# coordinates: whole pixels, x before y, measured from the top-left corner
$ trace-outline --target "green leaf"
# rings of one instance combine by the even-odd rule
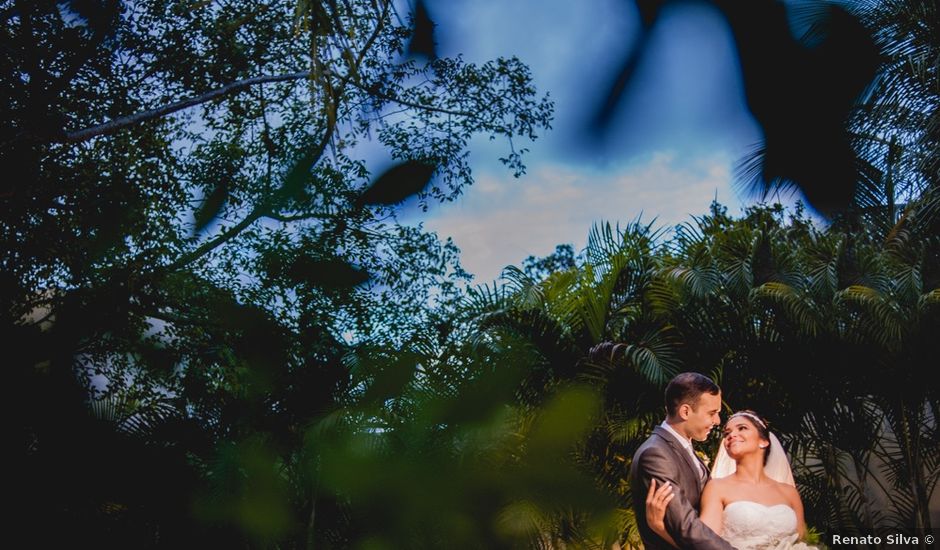
[[[229,194],[229,185],[227,179],[221,179],[208,195],[194,215],[194,233],[199,234],[210,224],[215,220],[223,209]]]
[[[419,160],[409,160],[392,167],[376,179],[371,186],[364,191],[356,201],[357,205],[361,207],[367,205],[393,205],[401,202],[411,196],[419,193],[427,186],[435,172],[436,166],[427,161]]]
[[[291,283],[297,285],[307,285],[329,289],[334,289],[354,287],[370,281],[370,274],[340,259],[321,259],[307,255],[300,255],[289,261],[283,269],[283,276]]]

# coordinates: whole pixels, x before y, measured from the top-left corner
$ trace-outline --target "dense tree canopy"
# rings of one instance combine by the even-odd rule
[[[302,474],[282,488],[283,467],[303,470],[304,429],[310,421],[350,399],[367,379],[341,362],[352,346],[406,347],[417,328],[432,324],[455,298],[455,283],[466,279],[452,242],[396,221],[394,205],[414,194],[420,203],[454,199],[471,181],[467,145],[475,133],[508,141],[504,162],[518,175],[525,170],[515,139],[531,140],[550,123],[552,102],[536,96],[527,68],[516,58],[500,59],[477,66],[460,60],[410,57],[411,17],[386,1],[299,2],[50,2],[3,2],[3,121],[0,164],[5,175],[1,197],[3,332],[19,400],[15,414],[31,487],[24,510],[35,526],[52,522],[89,537],[100,525],[163,544],[189,533],[195,516],[205,525],[239,525],[218,534],[226,538],[287,536],[313,543],[314,493]],[[373,179],[384,157],[397,165]],[[235,472],[256,469],[245,481]]]

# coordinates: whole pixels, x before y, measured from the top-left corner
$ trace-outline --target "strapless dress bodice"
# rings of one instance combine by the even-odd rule
[[[796,512],[787,504],[766,505],[750,501],[735,501],[726,506],[723,513],[723,529],[722,536],[738,550],[764,550],[809,549],[813,548],[797,541],[798,537]]]

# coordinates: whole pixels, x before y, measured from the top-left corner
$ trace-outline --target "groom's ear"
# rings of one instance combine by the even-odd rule
[[[692,410],[691,406],[687,403],[682,403],[679,407],[677,411],[677,415],[683,420],[687,420],[691,414]]]

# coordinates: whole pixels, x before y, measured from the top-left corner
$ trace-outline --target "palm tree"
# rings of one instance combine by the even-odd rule
[[[784,226],[779,211],[754,209],[744,220],[732,221],[717,215],[704,217],[677,234],[677,253],[667,260],[650,292],[651,301],[677,328],[684,345],[698,350],[697,358],[721,373],[727,401],[737,407],[753,407],[773,419],[795,460],[811,523],[842,531],[888,528],[929,528],[929,499],[940,473],[932,457],[937,453],[936,394],[926,386],[926,362],[937,346],[928,338],[937,328],[937,262],[927,263],[937,252],[936,234],[925,231],[935,224],[936,202],[928,197],[910,211],[883,245],[834,231],[818,231],[799,218]]]
[[[505,287],[483,287],[470,293],[467,310],[475,342],[508,355],[521,345],[530,351],[533,367],[519,389],[520,400],[535,408],[556,390],[570,383],[586,384],[603,397],[604,413],[572,459],[592,471],[606,490],[617,497],[617,540],[626,532],[637,536],[629,507],[628,487],[623,483],[624,462],[643,427],[651,421],[634,413],[638,409],[655,414],[660,405],[661,386],[679,370],[670,327],[662,323],[644,305],[644,294],[656,269],[655,256],[661,234],[638,220],[622,228],[606,223],[593,226],[579,266],[553,273],[539,282],[513,266],[504,269]],[[597,544],[584,530],[586,519],[571,510],[541,523],[541,533],[551,540]]]
[[[845,26],[846,17],[833,17],[844,9],[858,20],[874,40],[877,50],[877,72],[860,97],[848,99],[854,102],[837,139],[848,137],[846,154],[853,158],[854,174],[834,174],[830,181],[816,181],[809,190],[824,195],[827,187],[839,190],[847,185],[854,190],[853,196],[836,218],[845,218],[855,231],[874,231],[883,238],[897,220],[905,205],[940,184],[940,111],[936,107],[940,102],[940,49],[937,4],[931,0],[864,0],[851,3],[840,3],[838,9],[829,3],[795,3],[790,8],[795,22],[808,29],[798,42],[809,51],[816,51]],[[807,190],[806,183],[783,178],[765,180],[764,174],[774,171],[768,145],[762,143],[740,161],[738,173],[742,182],[764,199],[781,190],[789,190],[798,185]],[[818,93],[792,114],[798,119],[814,109],[825,115],[827,107]],[[863,51],[846,51],[839,63],[851,66],[862,63],[867,53]],[[810,159],[812,165],[834,165],[843,161],[838,158]],[[782,162],[798,165],[808,162],[806,158],[793,154]]]
[[[838,229],[818,230],[799,211],[787,221],[782,207],[754,207],[740,220],[730,219],[721,207],[678,228],[672,239],[633,257],[644,259],[620,274],[628,292],[610,291],[609,271],[595,266],[622,265],[618,258],[631,256],[616,246],[605,248],[598,243],[618,243],[595,229],[583,267],[552,275],[540,283],[523,280],[507,298],[541,313],[571,350],[593,344],[590,353],[576,361],[576,378],[594,383],[605,396],[605,414],[579,455],[612,494],[629,495],[624,476],[632,451],[662,414],[661,391],[670,374],[682,368],[708,372],[722,379],[727,403],[734,408],[756,408],[771,419],[792,454],[812,525],[845,532],[892,528],[913,529],[929,526],[929,501],[938,477],[937,454],[936,395],[924,382],[935,346],[930,337],[938,325],[939,269],[936,233],[938,202],[933,193],[911,207],[884,243]],[[633,521],[628,510],[622,510],[621,538],[630,544]],[[563,360],[572,362],[570,350]]]
[[[850,7],[873,32],[883,54],[883,64],[872,89],[848,123],[866,173],[876,175],[876,180],[866,180],[859,197],[859,206],[870,207],[878,195],[882,200],[876,204],[896,209],[896,199],[911,200],[940,184],[940,115],[936,107],[940,100],[940,39],[940,14],[936,3],[929,0],[869,0]]]

